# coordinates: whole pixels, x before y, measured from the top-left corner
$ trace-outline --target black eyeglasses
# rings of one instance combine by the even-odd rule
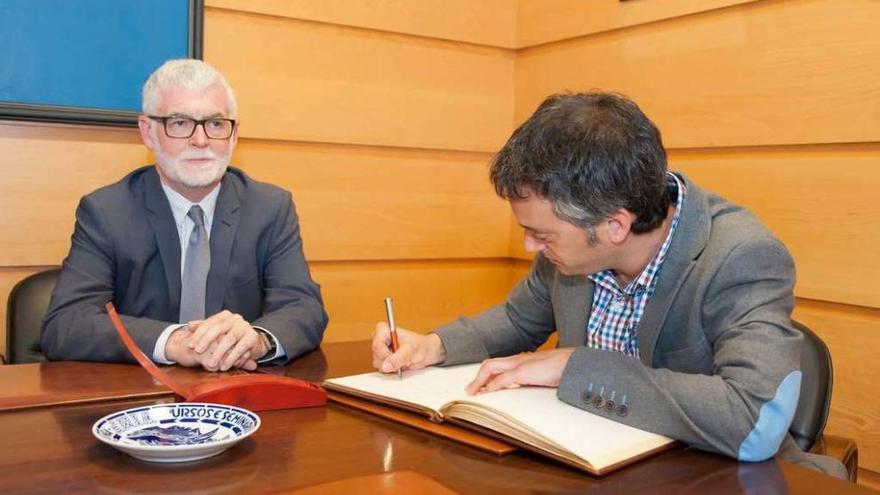
[[[197,127],[201,125],[207,137],[211,139],[229,139],[234,129],[236,121],[232,119],[218,118],[212,118],[199,120],[184,116],[158,116],[148,115],[149,118],[163,123],[165,133],[168,137],[173,138],[185,139],[189,138],[194,134]]]

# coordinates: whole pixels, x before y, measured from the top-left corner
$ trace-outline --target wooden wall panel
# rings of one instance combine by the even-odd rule
[[[869,254],[880,242],[880,222],[873,221],[878,206],[877,193],[880,187],[880,145],[866,145],[720,150],[671,151],[670,167],[688,174],[696,183],[750,209],[788,246],[795,260],[798,274],[796,293],[799,297],[880,308],[880,258]]]
[[[787,246],[795,259],[797,271],[796,293],[799,297],[880,308],[880,257],[866,255],[871,246],[880,245],[880,222],[870,221],[877,208],[876,191],[880,190],[880,145],[862,145],[695,150],[669,150],[670,169],[685,173],[701,187],[721,195],[755,213]],[[530,261],[534,255],[523,250],[523,231],[513,220],[511,224],[511,257]]]
[[[0,156],[4,157],[4,168],[0,182],[0,229],[7,234],[0,250],[0,266],[58,265],[69,250],[76,206],[81,196],[100,187],[117,181],[131,170],[152,160],[135,130],[34,125],[0,124]]]
[[[206,0],[206,6],[350,26],[501,47],[514,48],[516,43],[516,0],[420,0],[416,1],[376,0],[365,2],[346,0],[298,0],[294,2],[286,0]]]
[[[287,140],[479,151],[494,151],[511,131],[512,118],[514,51],[427,39],[209,8],[206,13],[205,59],[218,67],[235,87],[240,101],[241,134],[246,137]]]
[[[237,160],[256,178],[280,185],[293,191],[301,219],[307,257],[311,260],[427,259],[507,257],[509,239],[508,208],[492,191],[487,176],[488,154],[413,150],[356,146],[318,145],[242,140],[236,152]]]
[[[369,339],[376,322],[385,320],[383,300],[390,295],[394,300],[396,321],[401,327],[420,332],[427,332],[462,315],[472,315],[502,301],[507,294],[510,263],[503,259],[479,261],[416,261],[394,262],[321,262],[312,264],[312,275],[321,285],[330,321],[325,337],[326,342]]]
[[[639,103],[661,129],[668,148],[749,145],[866,142],[880,141],[880,100],[875,82],[880,78],[880,36],[876,35],[880,3],[868,0],[807,0],[756,2],[519,51],[516,63],[516,123],[526,118],[547,95],[565,90],[605,89],[626,93]]]
[[[880,491],[880,475],[878,472],[860,468],[858,472],[858,477],[857,481],[858,485],[872,489],[876,491]]]
[[[517,46],[520,48],[612,30],[715,9],[756,1],[757,0],[680,0],[672,2],[658,1],[622,2],[618,0],[592,0],[588,2],[573,2],[569,0],[519,0],[517,19]]]
[[[831,412],[826,429],[827,433],[854,439],[858,442],[860,467],[880,473],[880,397],[877,393],[877,384],[880,379],[880,372],[875,364],[880,350],[880,311],[800,299],[793,316],[813,330],[825,341],[831,351],[834,369],[834,385]]]
[[[303,226],[308,257],[316,260],[483,258],[506,257],[509,239],[508,210],[505,203],[495,197],[487,180],[487,154],[476,153],[291,143],[241,139],[233,161],[256,178],[293,190]],[[17,234],[8,238],[0,252],[0,266],[58,265],[69,249],[76,205],[83,194],[119,180],[134,168],[153,161],[134,130],[80,129],[69,127],[0,125],[0,151],[10,165],[0,184],[0,228]]]

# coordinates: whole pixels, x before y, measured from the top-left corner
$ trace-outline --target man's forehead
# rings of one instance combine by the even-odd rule
[[[193,90],[180,86],[171,86],[160,92],[159,108],[162,115],[183,115],[196,118],[220,117],[228,115],[228,102],[226,92],[222,85],[218,83],[203,90]]]
[[[547,199],[536,194],[530,194],[522,198],[511,198],[509,201],[515,217],[521,226],[535,230],[546,230],[557,224],[561,220],[556,214],[552,202]]]

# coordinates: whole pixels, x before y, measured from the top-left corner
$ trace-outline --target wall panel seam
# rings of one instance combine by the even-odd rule
[[[506,55],[515,56],[518,48],[492,45],[460,40],[408,33],[383,29],[351,25],[310,19],[306,19],[262,12],[213,6],[205,8],[206,12],[212,11],[237,14],[246,16],[277,19],[292,22],[348,30],[352,32],[369,33],[377,33],[393,37],[401,37],[409,40],[423,43],[440,44],[453,48],[467,48],[500,52]]]
[[[526,54],[531,51],[543,49],[557,45],[562,45],[568,43],[575,43],[591,37],[596,38],[598,37],[618,34],[624,31],[638,29],[642,27],[674,22],[684,19],[705,16],[717,15],[725,11],[736,9],[758,8],[756,6],[764,6],[770,3],[792,1],[790,0],[763,0],[756,2],[721,6],[701,11],[680,14],[674,16],[651,20],[631,25],[610,28],[588,33],[555,40],[530,44],[517,47],[517,55]]]

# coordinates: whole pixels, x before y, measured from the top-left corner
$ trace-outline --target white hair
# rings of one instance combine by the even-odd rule
[[[226,91],[229,117],[235,119],[237,110],[236,100],[232,88],[220,72],[212,66],[200,60],[194,59],[178,59],[167,61],[154,72],[149,77],[143,88],[142,95],[142,106],[144,114],[155,115],[159,108],[162,91],[172,87],[181,87],[194,91],[202,91],[218,83],[222,85]]]

